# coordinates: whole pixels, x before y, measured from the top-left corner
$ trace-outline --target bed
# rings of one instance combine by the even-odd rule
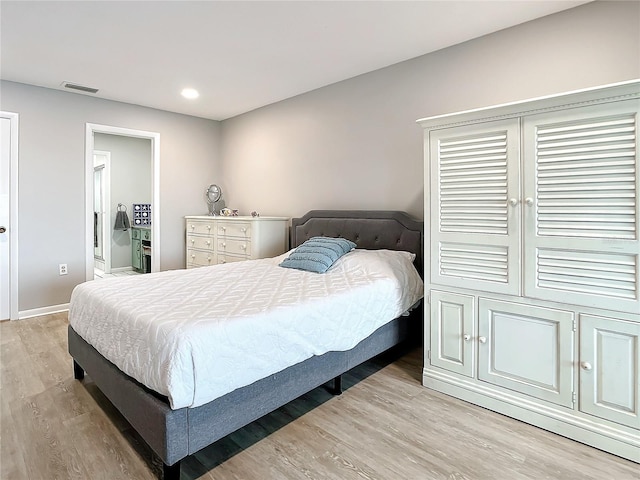
[[[341,375],[361,363],[403,342],[421,340],[421,308],[416,308],[378,327],[355,345],[345,350],[334,350],[313,356],[220,395],[209,401],[202,401],[181,406],[177,394],[158,393],[125,373],[102,354],[70,325],[68,332],[69,352],[73,358],[74,378],[81,380],[87,372],[99,388],[163,462],[165,480],[179,479],[181,460],[246,425],[315,388],[331,382],[335,394],[342,393]],[[393,211],[337,211],[317,210],[292,220],[289,245],[293,248],[314,237],[334,237],[347,239],[355,243],[357,250],[401,251],[411,253],[417,272],[422,272],[423,250],[423,224],[403,212]],[[72,296],[71,312],[76,311]]]

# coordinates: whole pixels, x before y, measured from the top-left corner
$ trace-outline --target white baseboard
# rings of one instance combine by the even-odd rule
[[[24,319],[39,316],[57,313],[67,311],[69,310],[69,303],[64,304],[56,305],[21,311],[18,312],[18,319]]]

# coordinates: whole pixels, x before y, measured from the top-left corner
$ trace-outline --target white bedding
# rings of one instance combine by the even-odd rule
[[[234,390],[316,355],[350,349],[381,326],[402,314],[423,296],[423,284],[411,261],[414,256],[405,252],[355,250],[339,259],[324,275],[283,268],[276,265],[287,255],[275,258],[87,282],[76,287],[72,294],[69,317],[72,328],[104,356],[124,372],[148,387],[168,397],[172,408],[197,407]]]

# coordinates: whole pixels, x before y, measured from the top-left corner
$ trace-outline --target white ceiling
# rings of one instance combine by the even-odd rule
[[[174,1],[48,1],[38,2],[1,0],[1,36],[0,79],[59,89],[64,81],[99,88],[97,97],[140,105],[212,119],[221,120],[324,86],[588,2],[584,1],[529,0],[493,1]],[[201,94],[197,100],[186,100],[179,95],[184,87],[196,88]]]

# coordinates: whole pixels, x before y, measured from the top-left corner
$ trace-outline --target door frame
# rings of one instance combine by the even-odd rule
[[[147,139],[151,140],[152,172],[152,233],[153,245],[151,259],[151,272],[156,272],[160,270],[160,205],[159,197],[160,161],[160,133],[106,125],[87,123],[85,134],[85,247],[85,260],[86,280],[93,280],[94,276],[93,207],[93,197],[94,193],[93,182],[93,168],[94,134],[99,133]]]
[[[11,139],[9,167],[9,316],[10,320],[15,320],[19,319],[18,298],[19,300],[18,291],[19,286],[18,281],[18,153],[19,147],[18,143],[19,113],[0,111],[0,117],[10,120],[10,133]]]

